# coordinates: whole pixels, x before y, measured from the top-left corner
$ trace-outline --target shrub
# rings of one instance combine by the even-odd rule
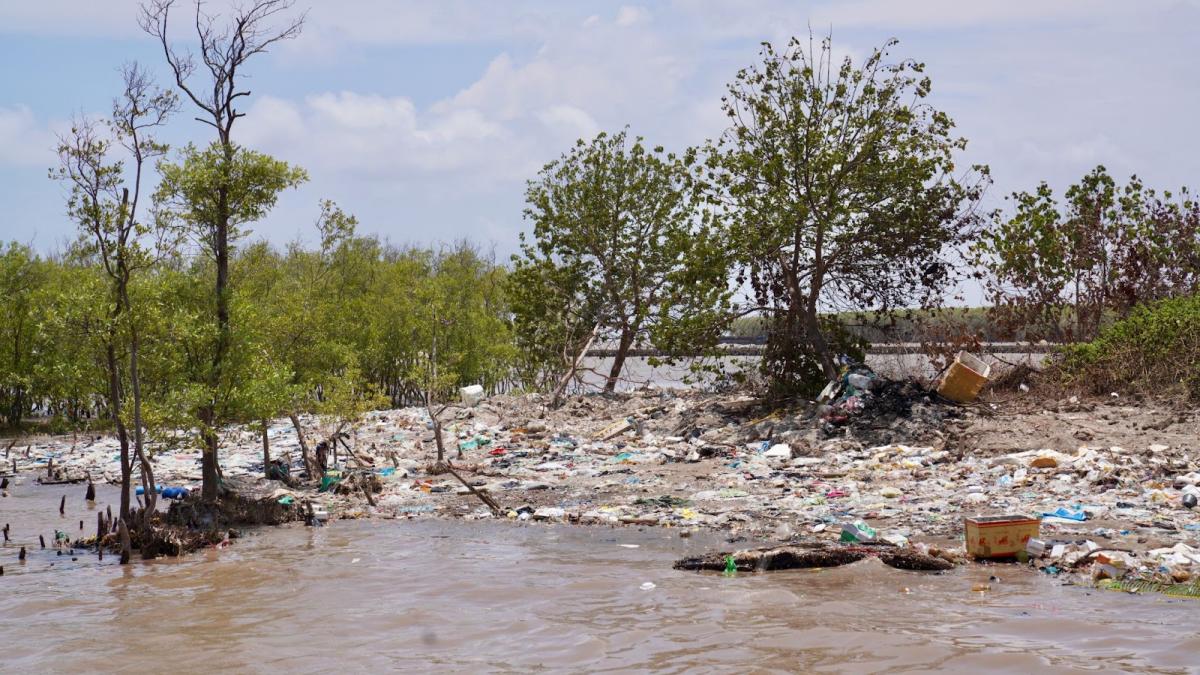
[[[1102,393],[1116,389],[1124,389],[1153,394],[1185,393],[1191,399],[1200,399],[1200,295],[1171,299],[1137,307],[1125,318],[1104,329],[1095,340],[1066,347],[1063,352],[1061,371],[1066,383],[1080,386],[1094,393]]]
[[[822,371],[820,357],[808,342],[799,326],[789,323],[786,318],[781,318],[771,329],[760,367],[768,386],[767,397],[775,403],[789,402],[798,399],[816,397],[828,382]],[[865,340],[850,333],[834,314],[821,317],[822,329],[831,351],[835,354],[848,356],[852,361],[861,362],[865,359],[865,352],[868,344]]]

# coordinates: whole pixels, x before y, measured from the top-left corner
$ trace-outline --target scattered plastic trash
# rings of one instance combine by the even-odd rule
[[[1025,552],[1032,557],[1039,557],[1045,553],[1046,547],[1046,542],[1040,539],[1034,538],[1030,538],[1026,543]]]
[[[1043,517],[1039,531],[1011,554],[1016,559],[1079,581],[1097,575],[1153,579],[1162,584],[1200,578],[1200,552],[1172,548],[1174,543],[1197,545],[1200,522],[1200,472],[1190,427],[1173,422],[1160,432],[1158,424],[1176,419],[1180,411],[1153,410],[1150,402],[1063,398],[1021,418],[1042,428],[1031,445],[1005,442],[1003,429],[972,409],[953,406],[926,389],[887,379],[847,359],[838,359],[841,370],[813,417],[782,411],[764,414],[754,397],[646,390],[616,397],[572,397],[563,410],[551,410],[520,395],[484,399],[475,409],[452,406],[441,416],[449,458],[475,488],[492,492],[510,519],[533,520],[539,506],[545,519],[593,524],[674,527],[667,535],[715,530],[746,536],[833,543],[852,525],[851,542],[873,541],[920,548],[921,542],[954,540],[965,517],[980,513],[1026,513]],[[375,510],[367,507],[359,490],[323,498],[332,517],[437,514],[471,519],[491,517],[449,474],[433,474],[432,422],[423,408],[366,412],[329,475],[303,473],[298,436],[289,422],[270,425],[273,479],[296,478],[304,489],[319,481],[328,491],[340,480],[365,478],[382,487]],[[49,457],[66,480],[119,481],[118,441],[105,437],[89,441],[60,438],[33,444],[31,453],[14,452],[14,473],[46,474]],[[223,441],[222,467],[226,477],[262,477],[261,432],[232,426]],[[167,486],[191,485],[200,480],[200,461],[195,451],[154,447],[156,479]],[[957,416],[991,429],[988,447],[961,453],[944,445],[943,420]],[[1116,547],[1138,552],[1127,560],[1101,557],[1095,550]],[[1156,423],[1130,436],[1130,419]],[[472,452],[460,460],[452,455],[458,445]],[[961,558],[964,542],[946,547]],[[315,419],[301,414],[302,423],[312,428]],[[887,524],[874,531],[865,522]],[[1093,424],[1096,415],[1112,424]]]
[[[323,492],[329,491],[332,488],[341,480],[341,471],[330,470],[325,472],[321,479],[320,485],[318,491]]]
[[[325,507],[320,505],[313,505],[312,510],[312,519],[314,523],[323,523],[329,520],[329,512]]]
[[[472,407],[476,405],[484,398],[485,392],[481,385],[476,384],[467,386],[460,389],[460,394],[463,404],[468,407]]]
[[[188,496],[189,491],[186,487],[172,486],[173,487],[162,488],[158,490],[164,499],[177,500],[182,499]]]
[[[1061,507],[1052,512],[1045,512],[1041,515],[1045,518],[1056,518],[1078,522],[1082,522],[1087,520],[1087,516],[1083,509],[1077,506],[1075,508]]]
[[[852,523],[843,523],[842,526],[841,542],[869,542],[874,541],[878,532],[863,521],[859,520]]]
[[[400,506],[395,509],[397,513],[430,513],[436,510],[432,504],[422,504],[420,505]]]

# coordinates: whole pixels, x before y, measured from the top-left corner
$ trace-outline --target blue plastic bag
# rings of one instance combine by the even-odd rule
[[[1087,518],[1086,513],[1079,507],[1072,508],[1064,507],[1060,507],[1053,512],[1044,512],[1041,516],[1058,518],[1080,522],[1084,522]]]
[[[161,495],[166,499],[171,499],[173,500],[185,498],[189,492],[187,488],[174,486],[176,487],[169,487],[161,490]]]

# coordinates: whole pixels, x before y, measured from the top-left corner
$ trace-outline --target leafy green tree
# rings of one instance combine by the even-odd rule
[[[155,495],[152,468],[145,453],[141,414],[142,403],[139,368],[139,326],[129,322],[131,310],[129,291],[131,277],[152,265],[152,256],[139,241],[151,230],[137,219],[141,200],[143,175],[150,161],[166,153],[168,147],[156,141],[153,134],[178,106],[174,94],[158,89],[143,69],[134,64],[124,68],[124,90],[114,103],[112,117],[107,123],[109,137],[102,134],[97,123],[86,119],[77,120],[69,133],[59,138],[59,168],[51,175],[69,185],[68,214],[77,223],[81,235],[78,243],[84,255],[93,257],[110,282],[109,315],[105,353],[107,367],[109,407],[120,443],[122,480],[120,518],[129,521],[132,464],[129,452],[129,434],[122,411],[123,377],[119,362],[126,350],[119,342],[128,333],[128,373],[133,403],[132,417],[135,455],[141,467],[147,503],[146,513],[153,513]],[[111,158],[113,144],[123,147],[130,163],[131,179],[126,183],[126,160]]]
[[[34,400],[30,391],[34,360],[33,350],[36,327],[36,308],[33,302],[39,289],[45,282],[47,270],[29,246],[11,242],[0,253],[0,293],[4,299],[0,304],[0,401],[7,424],[12,427],[19,427],[25,415],[31,411]]]
[[[196,119],[213,128],[218,139],[203,153],[189,146],[183,163],[164,180],[163,200],[174,200],[185,223],[190,223],[215,263],[215,316],[217,332],[209,385],[214,395],[221,385],[231,340],[229,276],[230,248],[240,228],[262,216],[274,204],[279,191],[304,179],[302,172],[237,146],[231,134],[235,121],[246,114],[236,107],[251,92],[241,87],[248,61],[277,43],[300,35],[305,18],[303,14],[274,29],[271,24],[293,7],[293,0],[257,0],[237,8],[225,26],[217,26],[217,18],[203,12],[201,0],[195,0],[195,23],[203,69],[197,68],[193,54],[173,48],[168,32],[174,0],[150,0],[141,5],[140,26],[159,41],[176,85],[203,115]],[[217,434],[219,401],[212,400],[200,412],[205,448],[202,455],[203,498],[209,502],[217,498]]]
[[[210,500],[217,498],[219,428],[239,407],[236,398],[229,395],[237,392],[236,369],[226,363],[233,359],[249,360],[256,355],[233,355],[234,333],[231,322],[231,293],[228,266],[231,247],[243,236],[247,225],[260,219],[274,206],[280,193],[307,180],[307,174],[301,169],[252,150],[236,146],[230,148],[216,143],[203,150],[189,144],[182,152],[179,163],[159,162],[161,182],[154,198],[164,218],[169,218],[172,227],[189,236],[214,265],[217,279],[217,291],[213,300],[213,312],[216,317],[216,334],[210,352],[211,364],[203,378],[208,388],[208,395],[197,411],[204,449],[202,457],[203,499]]]
[[[263,311],[256,322],[266,334],[269,359],[289,375],[286,380],[263,392],[264,418],[280,414],[288,414],[299,435],[304,466],[313,476],[316,469],[299,415],[306,412],[315,413],[330,427],[327,436],[336,436],[377,402],[359,367],[360,344],[355,339],[356,327],[369,310],[370,288],[345,280],[379,264],[375,247],[356,247],[355,230],[358,221],[329,200],[323,201],[316,225],[321,243],[317,251],[306,251],[298,242],[290,246],[287,255],[281,258],[266,244],[250,247],[237,262],[246,291],[257,300]]]
[[[810,347],[826,379],[836,376],[834,352],[821,321],[822,313],[874,310],[879,317],[916,303],[937,302],[952,279],[952,255],[975,234],[980,220],[974,209],[987,181],[985,167],[955,177],[955,153],[965,148],[966,140],[953,136],[953,121],[925,101],[932,87],[922,64],[911,60],[889,61],[889,51],[897,42],[888,41],[856,67],[849,56],[837,63],[829,38],[805,44],[793,37],[782,52],[766,42],[761,51],[762,62],[739,71],[722,101],[731,125],[710,152],[706,177],[729,217],[730,246],[739,258],[737,281],[749,284],[756,302],[744,310],[760,310],[772,318],[773,330],[768,340]]]
[[[570,364],[574,355],[571,348],[593,332],[616,342],[615,356],[604,386],[609,392],[616,388],[630,350],[638,341],[670,336],[663,344],[679,348],[694,348],[683,336],[696,334],[682,330],[682,318],[696,319],[719,314],[727,290],[726,274],[712,232],[712,219],[693,187],[690,167],[696,155],[690,151],[681,158],[644,145],[640,137],[631,141],[624,130],[615,134],[602,133],[590,141],[580,140],[570,152],[545,166],[527,188],[525,217],[533,222],[533,244],[522,238],[522,256],[514,256],[511,294],[534,304],[523,308],[516,302],[516,325],[524,344],[541,344],[536,353],[550,363]]]
[[[507,280],[506,290],[510,299],[515,343],[521,357],[517,364],[517,378],[530,389],[554,392],[552,406],[557,404],[564,388],[579,376],[579,362],[599,333],[598,308],[578,301],[586,299],[587,278],[581,268],[556,265],[551,259],[517,262]],[[592,297],[592,304],[599,299]]]
[[[35,293],[33,305],[37,310],[31,391],[44,402],[44,414],[51,417],[51,430],[65,429],[67,424],[75,428],[92,424],[92,418],[98,411],[98,402],[108,398],[104,342],[108,336],[110,286],[95,265],[68,258],[58,260],[51,259],[43,261],[46,271],[44,280]]]
[[[1062,204],[1044,181],[1033,191],[1011,194],[1012,215],[996,212],[994,225],[974,248],[989,275],[987,285],[992,317],[999,325],[1021,330],[1027,339],[1089,340],[1098,335],[1106,320],[1125,316],[1138,304],[1200,291],[1200,207],[1187,191],[1156,193],[1133,175],[1125,186],[1119,186],[1102,165],[1097,167],[1064,192]]]

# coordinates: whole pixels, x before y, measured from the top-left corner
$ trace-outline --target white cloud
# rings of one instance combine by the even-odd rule
[[[650,13],[646,8],[639,6],[632,6],[626,5],[619,8],[616,18],[616,25],[626,27],[650,21]]]
[[[461,109],[439,114],[420,115],[410,99],[349,92],[315,94],[298,103],[272,97],[262,97],[253,106],[242,126],[243,141],[315,170],[326,173],[341,173],[378,180],[410,180],[420,177],[441,179],[434,175],[452,171],[486,175],[495,164],[491,155],[505,148],[511,140],[507,131],[475,110]]]
[[[305,32],[299,41],[331,39],[357,43],[386,44],[423,44],[475,42],[519,38],[535,38],[547,35],[570,23],[577,23],[580,14],[571,3],[549,3],[532,0],[509,0],[505,2],[479,2],[475,0],[407,0],[400,4],[392,0],[352,0],[348,1],[312,3]]]
[[[37,120],[29,107],[20,105],[13,107],[0,107],[0,164],[8,164],[20,166],[43,166],[48,168],[54,160],[55,137],[48,127]]]
[[[536,113],[536,117],[549,128],[559,132],[559,136],[569,141],[580,138],[590,138],[595,136],[602,130],[597,122],[586,112],[573,105],[555,105]]]
[[[432,182],[453,171],[462,188],[492,186],[498,181],[518,186],[551,158],[566,150],[575,140],[631,124],[634,132],[668,144],[701,142],[704,137],[684,137],[696,129],[697,109],[687,83],[697,67],[686,46],[665,39],[645,27],[648,14],[640,8],[626,7],[617,14],[627,19],[584,26],[578,23],[543,40],[535,53],[519,57],[503,51],[477,77],[454,95],[420,108],[409,97],[350,92],[312,94],[300,101],[276,97],[260,97],[242,126],[247,142],[310,166],[382,180]],[[710,91],[703,98],[714,106],[716,97]],[[665,126],[675,134],[655,133]]]
[[[858,26],[878,26],[892,29],[903,28],[989,27],[1001,23],[1021,22],[1026,25],[1035,22],[1068,19],[1089,22],[1134,9],[1133,4],[1110,0],[1005,0],[1001,2],[949,0],[921,0],[917,2],[897,2],[893,0],[855,0],[848,2],[829,3],[815,9],[813,23],[817,26],[849,27]]]

